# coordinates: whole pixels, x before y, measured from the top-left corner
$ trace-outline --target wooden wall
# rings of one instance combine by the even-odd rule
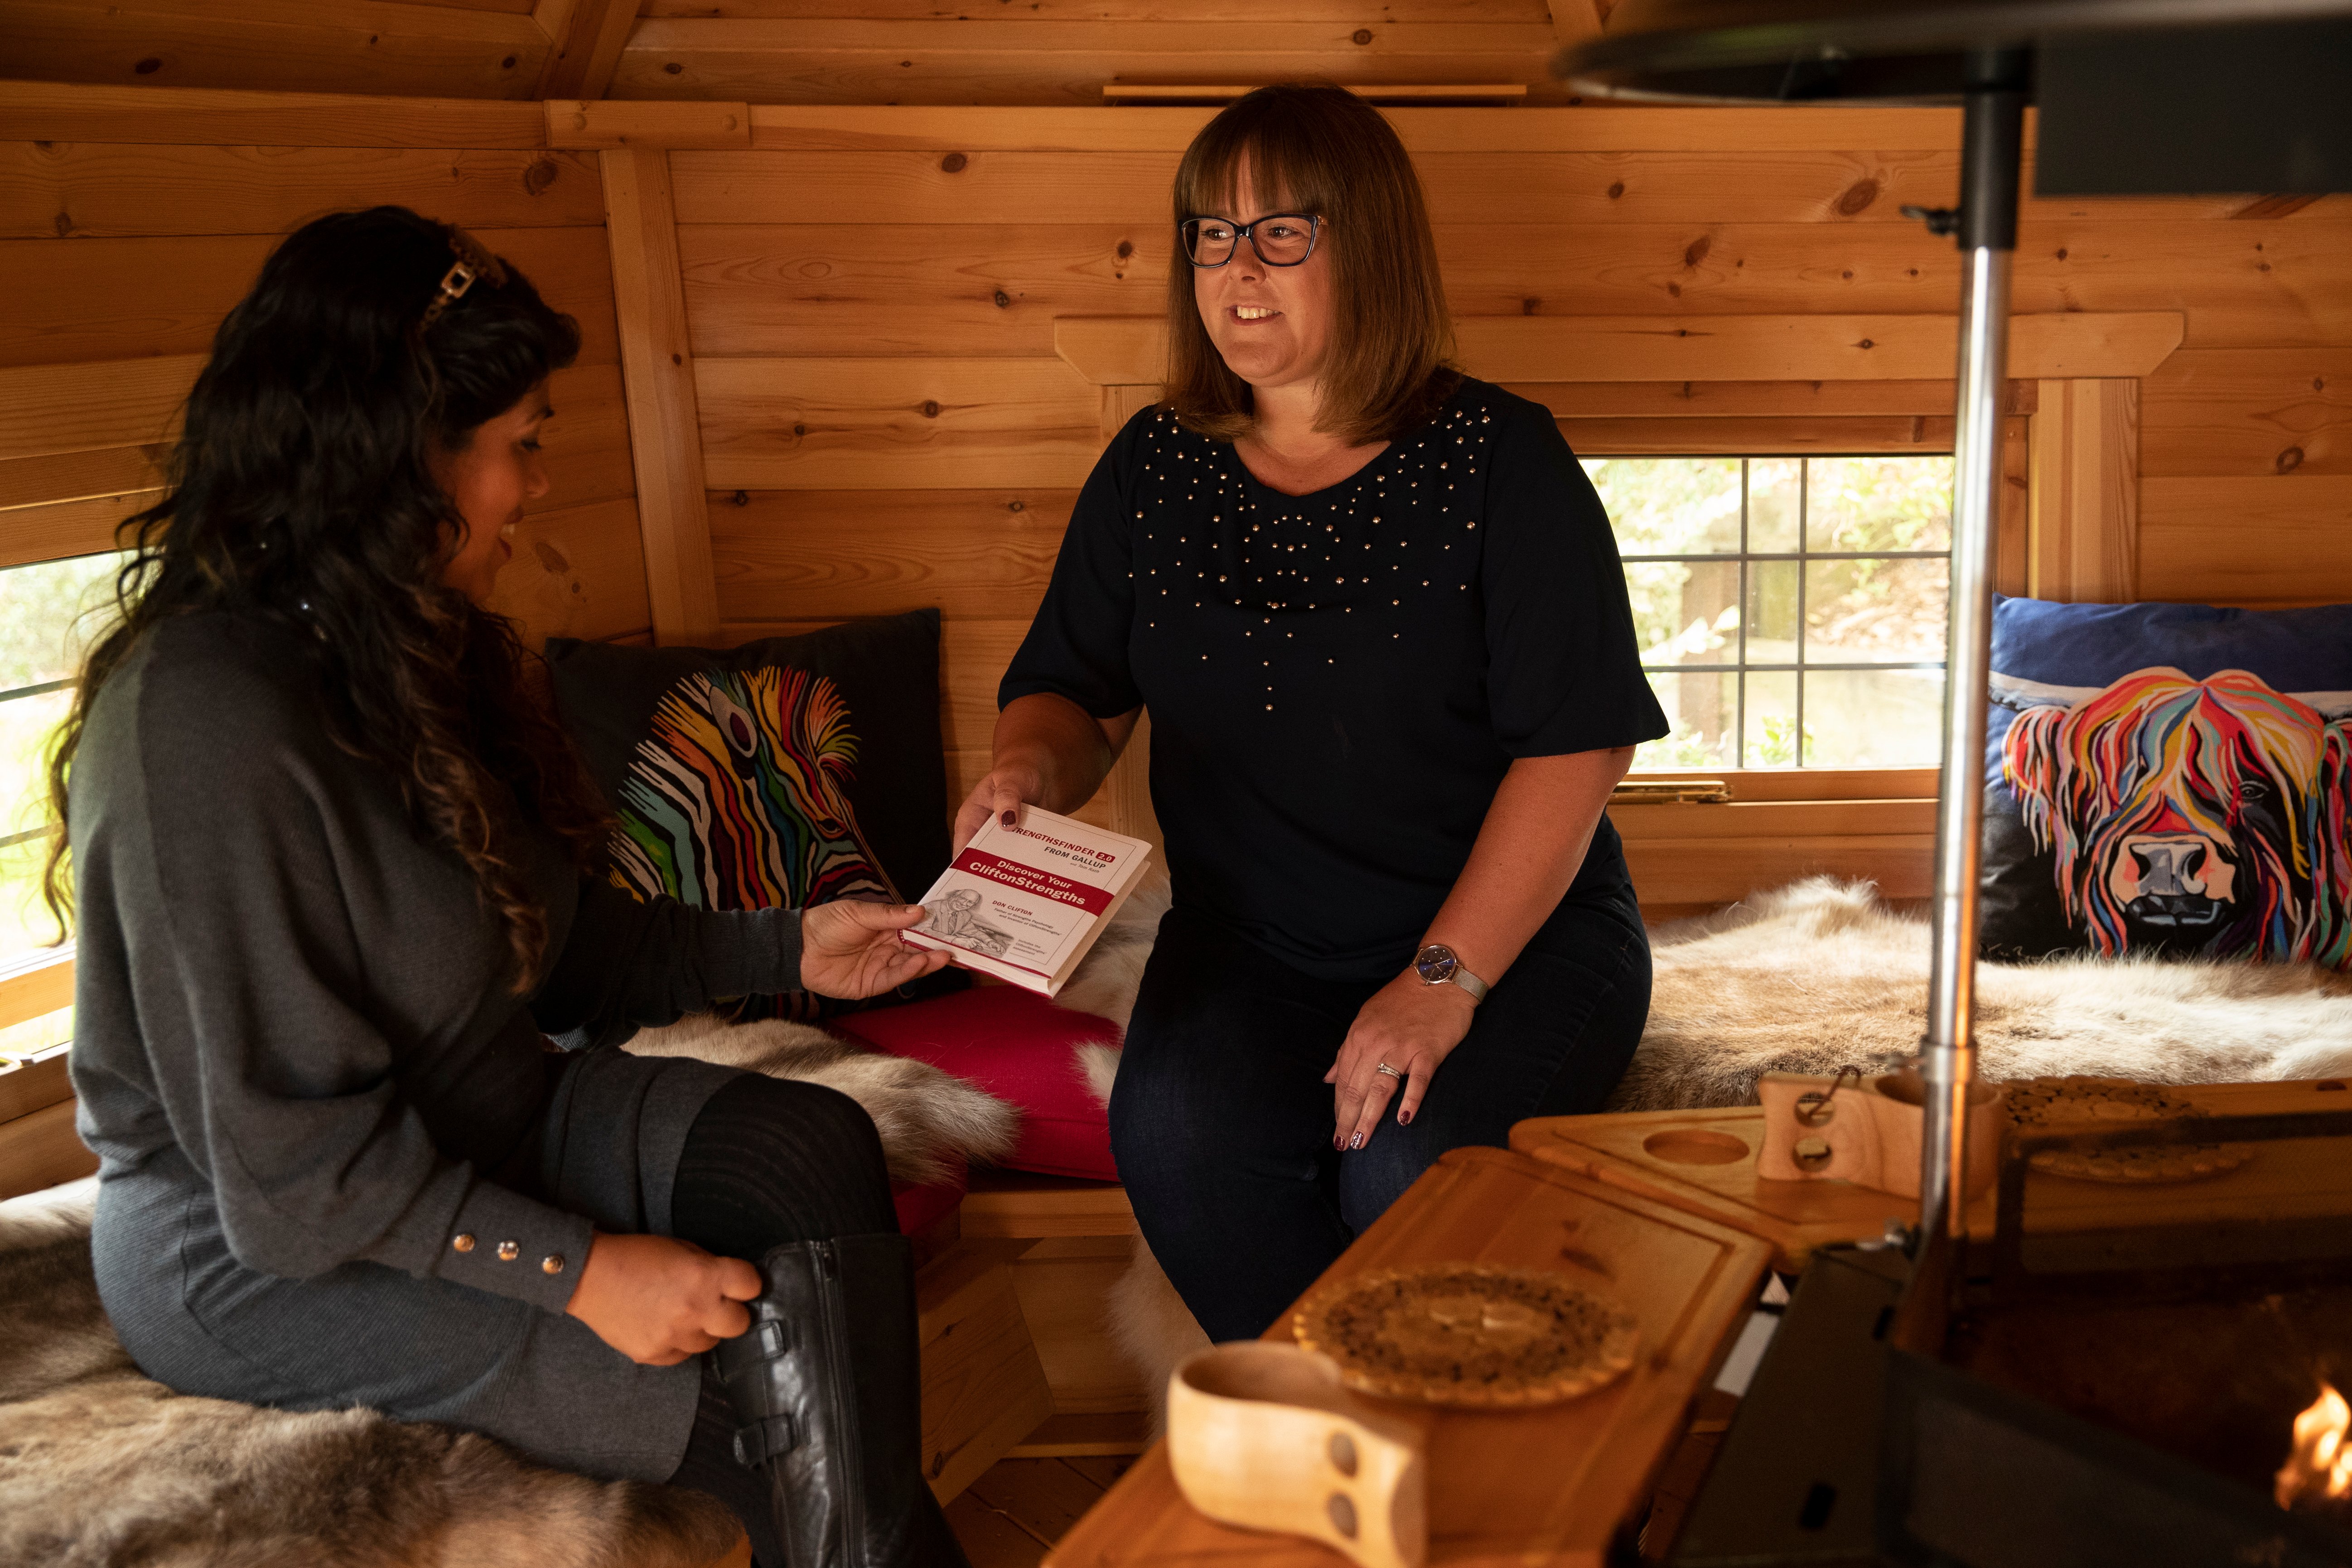
[[[0,0],[0,75],[28,79],[166,88],[215,88],[522,100],[603,94],[635,17],[636,0]]]
[[[110,549],[115,522],[149,502],[184,397],[223,313],[243,295],[273,244],[306,218],[334,208],[389,201],[464,226],[519,267],[583,328],[581,363],[554,377],[545,443],[552,491],[532,506],[500,586],[501,605],[535,636],[629,637],[651,627],[625,414],[600,170],[596,154],[549,149],[540,107],[109,89],[0,89],[0,567]]]

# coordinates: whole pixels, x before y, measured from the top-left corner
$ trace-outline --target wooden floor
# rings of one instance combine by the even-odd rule
[[[1131,1458],[1070,1458],[1001,1460],[949,1505],[945,1512],[974,1568],[1036,1568],[1048,1550],[1134,1461]]]

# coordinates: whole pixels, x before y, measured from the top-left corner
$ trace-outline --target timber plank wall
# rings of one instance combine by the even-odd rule
[[[223,315],[249,288],[264,258],[286,232],[326,210],[394,202],[466,226],[526,272],[551,302],[581,323],[580,362],[553,378],[545,444],[552,490],[531,505],[500,588],[501,608],[523,621],[532,637],[645,636],[652,626],[623,391],[600,168],[595,153],[548,150],[540,106],[128,89],[0,87],[0,567],[110,550],[116,522],[153,500],[182,405]]]

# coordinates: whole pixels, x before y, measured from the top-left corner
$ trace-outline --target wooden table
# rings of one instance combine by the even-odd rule
[[[1799,1272],[1818,1247],[1878,1238],[1889,1220],[1916,1221],[1918,1202],[1835,1181],[1768,1181],[1756,1174],[1764,1130],[1761,1108],[1744,1108],[1531,1119],[1512,1129],[1512,1149],[1629,1193],[1638,1194],[1757,1236],[1772,1245],[1775,1269]],[[2126,1187],[2035,1174],[2028,1176],[2027,1234],[2100,1224],[2179,1224],[2189,1216],[2231,1221],[2291,1214],[2345,1212],[2347,1182],[2305,1165],[2338,1157],[2337,1152],[2281,1147],[2261,1152],[2239,1173],[2191,1184]],[[2352,1109],[2344,1080],[2168,1087],[2167,1090],[2214,1116]],[[1989,1189],[1969,1210],[1971,1235],[1991,1235],[1995,1197]]]
[[[1388,1407],[1423,1425],[1428,1440],[1432,1563],[1546,1568],[1601,1564],[1615,1531],[1642,1501],[1755,1298],[1769,1248],[1733,1228],[1525,1156],[1490,1149],[1461,1149],[1446,1154],[1323,1276],[1330,1281],[1376,1268],[1443,1261],[1477,1261],[1557,1270],[1632,1310],[1643,1325],[1642,1359],[1611,1387],[1581,1399],[1524,1413],[1474,1413],[1391,1403]],[[1194,1512],[1178,1491],[1162,1445],[1155,1445],[1045,1559],[1049,1568],[1139,1568],[1146,1564],[1263,1563],[1277,1568],[1328,1568],[1346,1560],[1319,1543],[1221,1526]],[[1289,1338],[1287,1318],[1265,1337]]]

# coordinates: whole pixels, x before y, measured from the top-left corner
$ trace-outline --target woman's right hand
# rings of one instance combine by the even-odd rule
[[[751,1315],[742,1304],[761,1295],[765,1283],[759,1270],[744,1260],[716,1257],[687,1241],[652,1235],[612,1235],[597,1233],[566,1311],[587,1325],[602,1340],[636,1363],[661,1366],[677,1364],[748,1330]]]
[[[1034,766],[998,766],[978,782],[956,815],[953,834],[953,853],[960,853],[992,815],[997,816],[1003,826],[1014,826],[1016,810],[1024,804],[1038,803],[1045,791],[1044,782]]]

